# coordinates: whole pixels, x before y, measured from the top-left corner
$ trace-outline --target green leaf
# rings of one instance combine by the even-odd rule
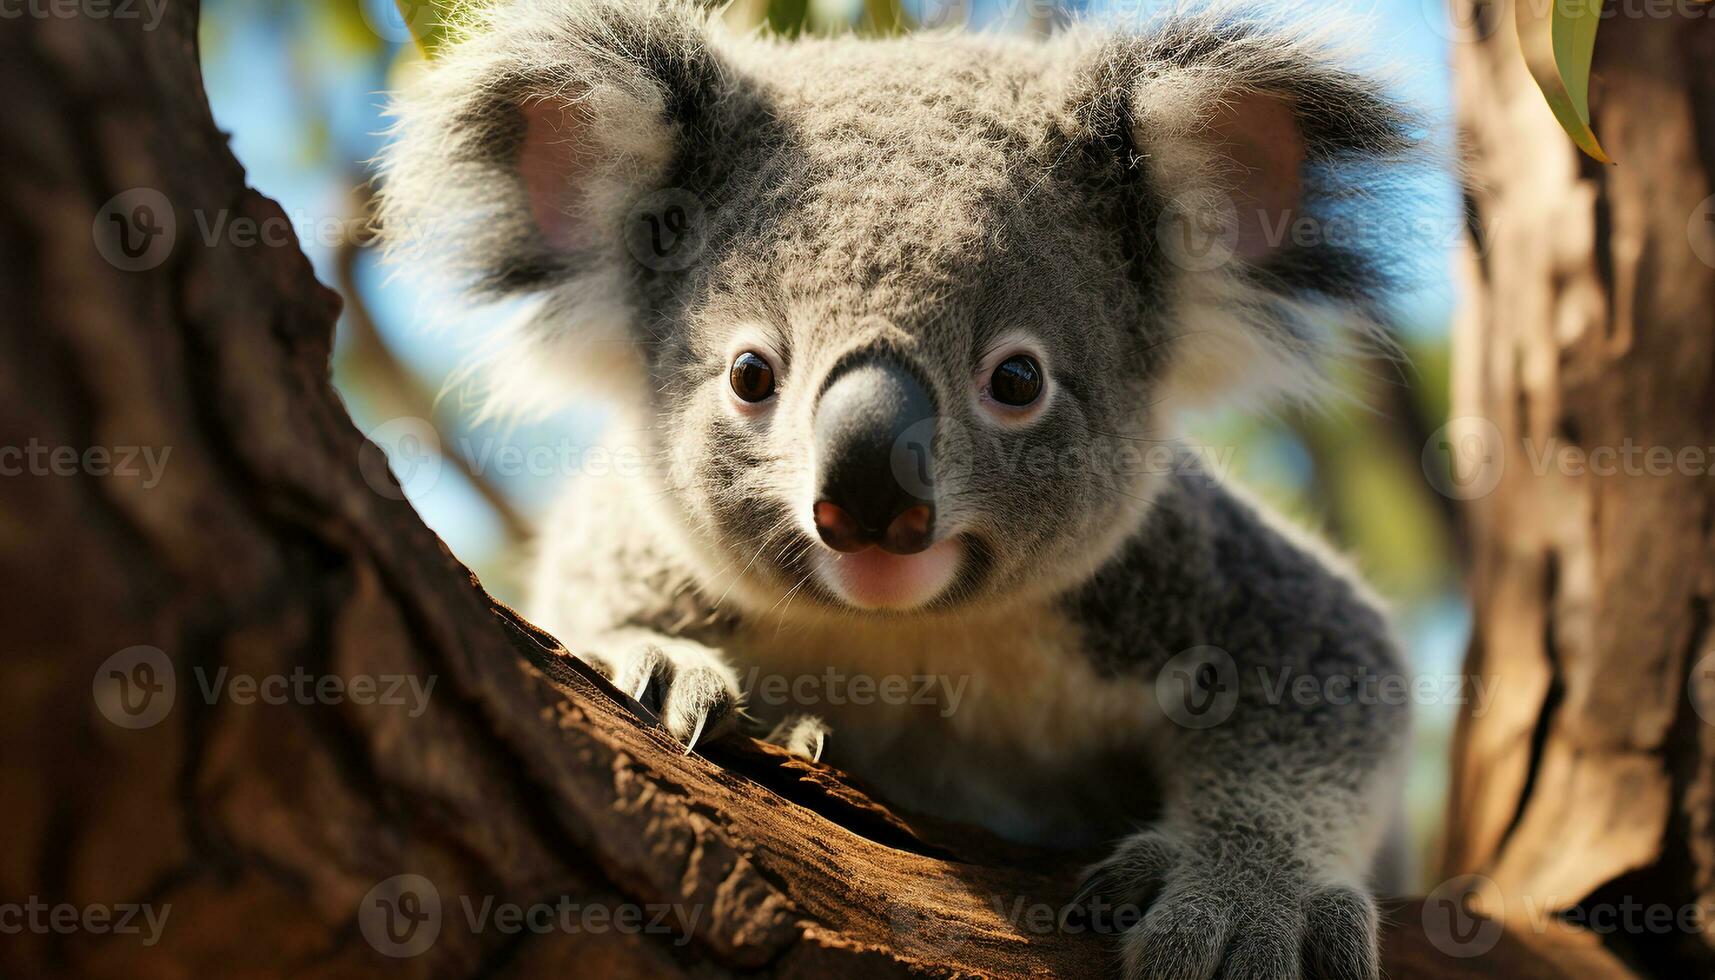
[[[1527,65],[1560,125],[1585,153],[1603,163],[1612,163],[1590,126],[1588,91],[1595,44],[1603,8],[1603,0],[1552,0],[1548,10],[1548,57],[1531,57],[1531,44],[1542,37],[1538,3],[1528,0],[1516,0],[1515,7],[1519,36],[1525,51]]]

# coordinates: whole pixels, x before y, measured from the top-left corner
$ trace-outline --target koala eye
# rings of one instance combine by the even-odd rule
[[[730,383],[736,395],[745,402],[755,403],[763,401],[772,396],[775,390],[774,371],[766,359],[751,351],[745,351],[735,359],[729,374]]]
[[[1005,359],[994,370],[989,381],[989,391],[994,400],[1002,404],[1014,407],[1024,407],[1035,401],[1042,391],[1043,384],[1042,371],[1037,361],[1029,355],[1019,354]]]

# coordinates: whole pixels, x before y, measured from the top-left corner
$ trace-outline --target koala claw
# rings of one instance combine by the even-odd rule
[[[810,715],[794,715],[783,720],[772,729],[763,741],[780,746],[795,754],[813,761],[819,761],[831,730],[820,718]]]
[[[715,651],[692,642],[664,641],[629,645],[588,658],[607,678],[654,714],[663,728],[691,754],[704,738],[723,734],[735,724],[741,697],[736,676]]]
[[[685,742],[686,746],[684,755],[688,756],[692,754],[703,731],[707,720],[707,714],[700,714],[697,718],[695,727],[689,737]]]
[[[1124,978],[1137,980],[1379,980],[1378,913],[1374,900],[1362,889],[1342,884],[1320,882],[1290,859],[1274,862],[1233,856],[1233,845],[1189,846],[1161,831],[1144,831],[1124,841],[1113,856],[1089,869],[1068,913],[1088,912],[1094,929],[1102,915],[1123,937]]]

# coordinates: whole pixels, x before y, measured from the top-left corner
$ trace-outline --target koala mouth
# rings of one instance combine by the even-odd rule
[[[874,546],[850,553],[822,552],[817,559],[816,574],[826,589],[845,603],[860,609],[901,611],[921,608],[943,594],[959,575],[965,551],[961,538],[948,537],[922,551],[911,554],[896,554]]]

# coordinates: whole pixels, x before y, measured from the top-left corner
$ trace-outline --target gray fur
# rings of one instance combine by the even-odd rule
[[[471,7],[449,52],[397,102],[398,132],[384,159],[381,219],[396,258],[484,294],[531,294],[537,305],[489,346],[487,394],[524,409],[549,408],[584,391],[580,364],[614,390],[651,464],[635,480],[583,479],[543,533],[531,614],[659,710],[669,731],[692,746],[734,723],[743,696],[777,741],[855,771],[902,805],[1061,845],[1125,836],[1111,860],[1090,870],[1085,897],[1150,909],[1124,932],[1127,977],[1376,976],[1375,909],[1364,882],[1393,817],[1408,722],[1403,707],[1282,699],[1268,679],[1291,674],[1318,683],[1404,671],[1382,615],[1338,563],[1196,468],[1175,439],[1175,412],[1208,399],[1319,392],[1321,364],[1368,328],[1395,268],[1359,247],[1292,247],[1203,267],[1177,260],[1158,231],[1174,211],[1245,189],[1202,120],[1259,92],[1289,100],[1305,156],[1299,214],[1319,221],[1376,207],[1421,160],[1407,115],[1313,33],[1216,10],[1179,16],[1129,38],[1076,29],[1049,41],[967,36],[892,40],[732,38],[687,6],[598,0],[523,1]],[[863,610],[842,599],[808,519],[815,393],[836,362],[880,350],[912,366],[942,408],[935,429],[937,528],[961,543],[952,583],[909,611]],[[762,704],[744,672],[807,678],[828,667],[855,674],[963,677],[969,696],[939,704]],[[1234,712],[1211,728],[1176,724],[1157,680],[1189,649],[1227,657]],[[1026,348],[1047,368],[1052,392],[1031,417],[1001,417],[973,389],[987,355]],[[695,219],[693,254],[639,257],[632,239],[668,191]],[[777,396],[761,409],[734,404],[726,376],[734,350],[762,350],[777,364]],[[550,197],[520,176],[521,162],[540,152],[578,168]]]

